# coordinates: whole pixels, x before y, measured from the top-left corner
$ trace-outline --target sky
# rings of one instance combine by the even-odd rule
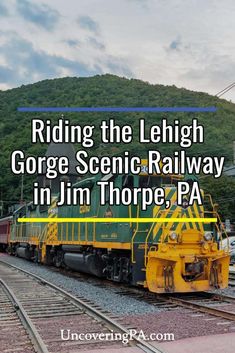
[[[155,84],[174,85],[197,91],[207,92],[214,95],[230,84],[235,81],[235,0],[215,0],[101,0],[0,0],[0,89],[4,90],[50,78],[69,76],[90,76],[109,73],[130,78],[136,78]],[[222,97],[235,103],[235,87]]]

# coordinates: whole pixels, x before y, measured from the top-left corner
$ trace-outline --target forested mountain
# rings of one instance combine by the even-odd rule
[[[0,91],[0,139],[1,143],[0,156],[0,199],[6,201],[5,208],[12,202],[19,200],[20,196],[20,190],[21,178],[13,175],[10,170],[10,157],[12,150],[21,149],[25,151],[27,155],[44,155],[47,145],[31,144],[31,119],[37,117],[45,119],[51,118],[54,122],[60,117],[60,113],[27,113],[17,112],[17,107],[22,106],[64,106],[71,107],[75,106],[90,107],[105,106],[109,107],[116,106],[139,107],[148,106],[152,107],[157,106],[216,106],[219,110],[215,113],[99,113],[66,113],[65,118],[80,124],[90,123],[98,125],[102,119],[113,118],[121,124],[128,123],[132,125],[136,134],[135,139],[131,145],[111,145],[105,148],[99,141],[98,128],[95,134],[96,145],[89,150],[89,154],[115,154],[127,150],[144,157],[149,148],[159,149],[163,154],[170,154],[175,150],[181,149],[178,145],[141,145],[137,142],[138,124],[138,119],[145,117],[148,126],[159,123],[161,117],[167,117],[168,121],[176,119],[189,124],[194,117],[198,118],[199,122],[205,126],[205,143],[201,145],[195,144],[188,150],[188,154],[195,155],[208,155],[225,156],[228,166],[232,161],[232,142],[235,138],[235,105],[205,93],[191,91],[173,86],[154,85],[135,79],[128,79],[110,75],[103,75],[85,78],[72,78],[68,77],[60,79],[47,80],[5,91]],[[230,178],[224,177],[217,181],[212,178],[202,178],[202,182],[218,201],[223,200],[221,210],[224,217],[234,217],[234,208],[235,182]],[[33,177],[24,177],[24,198],[30,201]],[[75,149],[82,148],[78,144]]]

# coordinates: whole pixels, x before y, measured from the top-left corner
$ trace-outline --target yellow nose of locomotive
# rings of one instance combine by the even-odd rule
[[[158,293],[173,292],[187,292],[204,291],[217,288],[225,288],[228,284],[229,260],[228,252],[218,249],[218,244],[214,241],[207,234],[203,234],[199,231],[191,229],[187,229],[180,234],[169,234],[167,242],[159,243],[151,247],[148,253],[146,272],[146,286],[150,291]]]

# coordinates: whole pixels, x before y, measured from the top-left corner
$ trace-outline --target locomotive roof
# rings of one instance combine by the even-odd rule
[[[10,216],[6,216],[8,217],[0,218],[0,223],[4,221],[8,221],[12,219],[14,217]]]

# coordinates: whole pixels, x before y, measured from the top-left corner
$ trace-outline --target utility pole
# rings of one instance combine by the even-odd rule
[[[21,192],[20,203],[23,203],[24,197],[24,176],[22,173],[21,178]]]
[[[3,217],[3,202],[1,199],[0,204],[1,217]]]
[[[3,217],[3,207],[4,209],[3,204],[3,194],[1,189],[1,194],[0,209],[0,216]]]
[[[235,141],[233,141],[233,163],[235,166]]]

